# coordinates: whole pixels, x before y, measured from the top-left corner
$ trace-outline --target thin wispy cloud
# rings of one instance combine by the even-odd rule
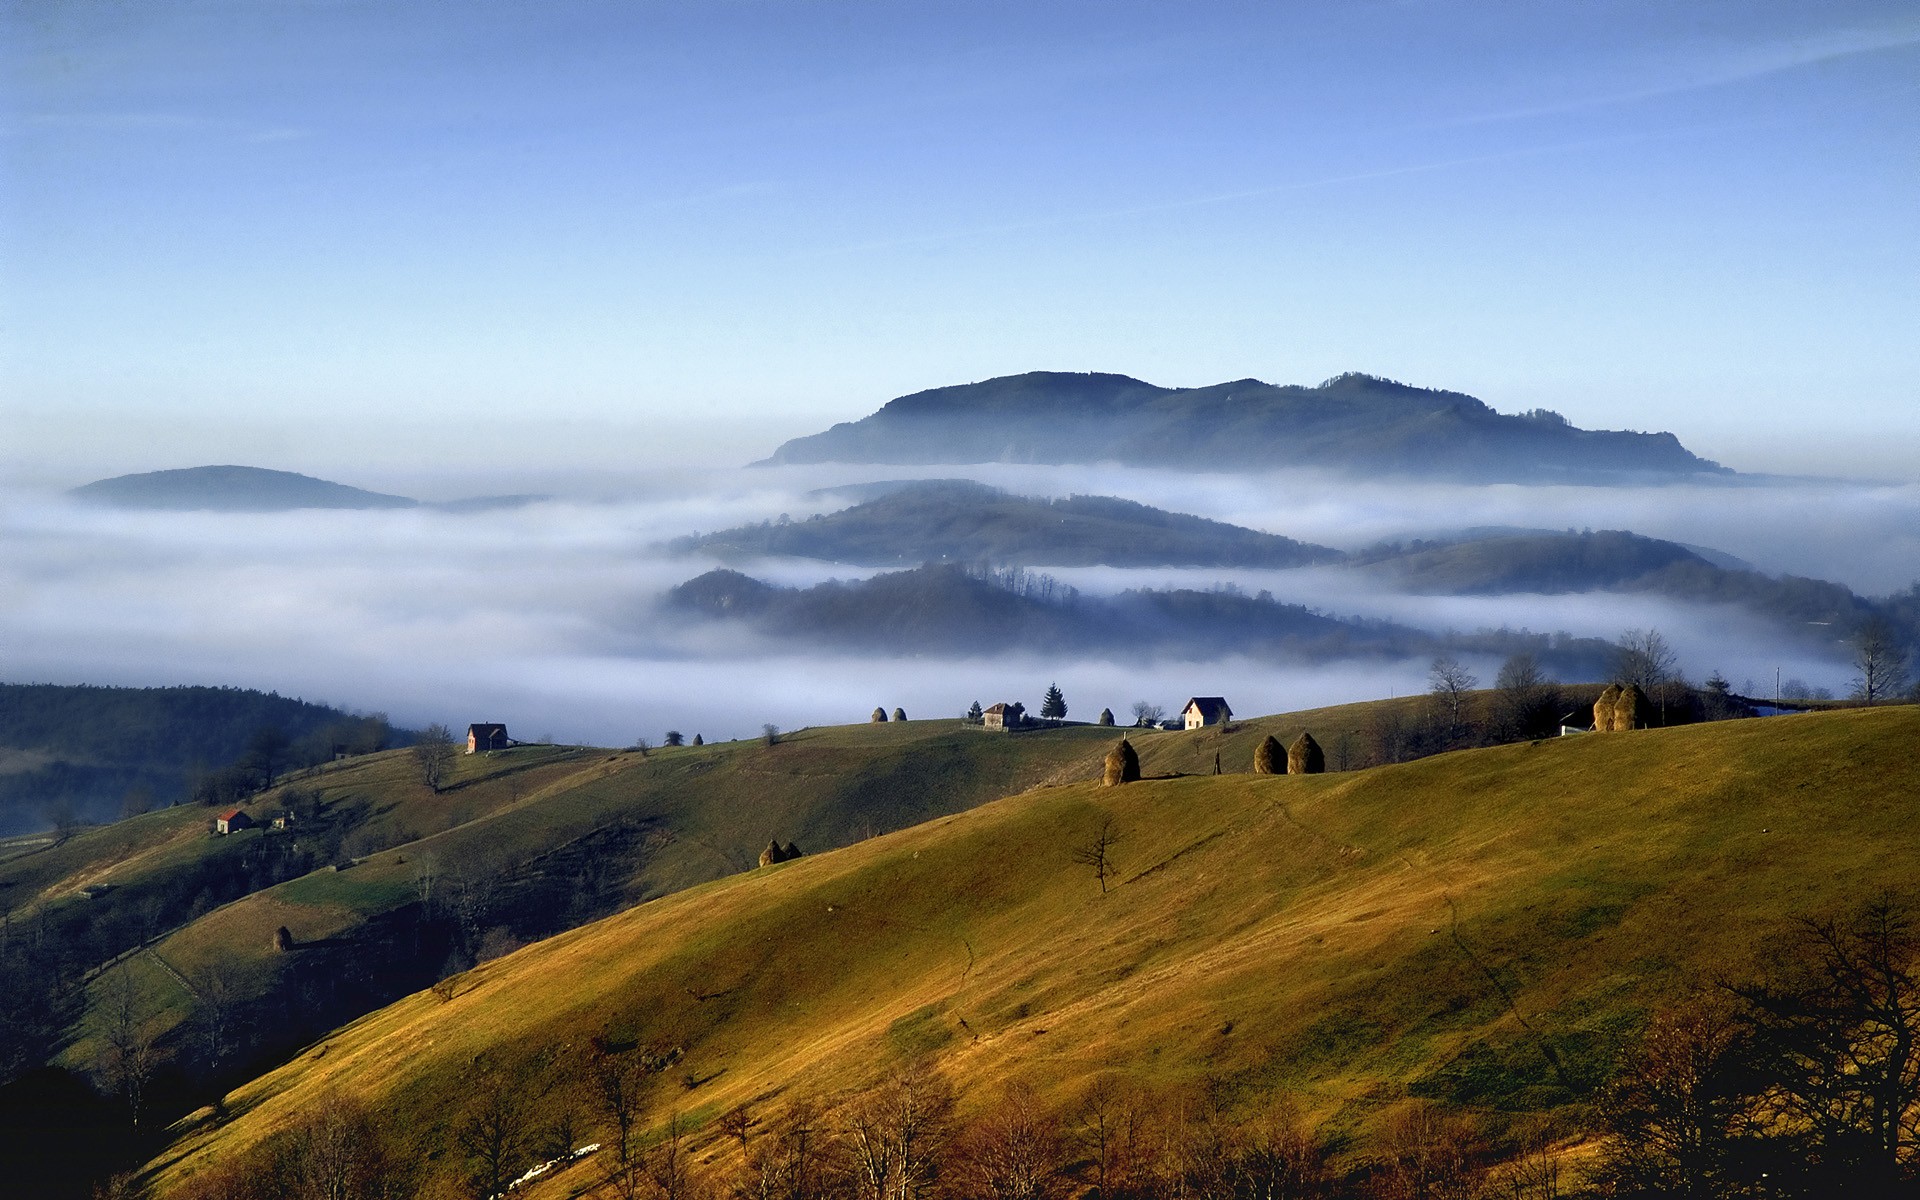
[[[1836,30],[1759,45],[1700,49],[1681,60],[1664,62],[1652,73],[1664,76],[1630,88],[1597,92],[1557,101],[1471,114],[1435,123],[1456,126],[1505,122],[1619,106],[1724,87],[1849,58],[1920,47],[1920,21],[1890,27]]]
[[[0,136],[20,136],[28,134],[178,135],[200,134],[254,143],[291,141],[312,137],[315,131],[302,127],[260,124],[252,121],[167,110],[129,111],[48,111],[23,113],[0,125]]]

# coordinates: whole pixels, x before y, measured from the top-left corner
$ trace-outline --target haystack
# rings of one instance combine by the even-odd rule
[[[1602,692],[1595,702],[1593,710],[1593,727],[1595,732],[1611,731],[1614,727],[1614,709],[1622,691],[1618,684],[1609,684]]]
[[[876,707],[872,712],[870,719],[870,723],[886,723],[888,719],[887,713],[883,707]]]
[[[891,719],[895,722],[904,722],[908,719],[902,707],[896,707],[893,711]]]
[[[1323,750],[1310,733],[1303,732],[1287,750],[1287,774],[1312,774],[1325,772],[1325,758]]]
[[[1626,684],[1615,699],[1612,711],[1612,730],[1627,731],[1642,727],[1644,723],[1644,714],[1648,706],[1647,697],[1635,684]]]
[[[295,944],[294,938],[287,926],[281,926],[274,933],[274,949],[278,952],[286,952],[291,950]]]
[[[1103,779],[1106,786],[1139,781],[1141,777],[1138,755],[1124,736],[1106,757]]]
[[[1275,736],[1267,735],[1256,748],[1253,760],[1253,771],[1257,774],[1267,775],[1286,774],[1288,754]]]
[[[794,842],[788,841],[782,848],[783,857],[785,861],[792,861],[802,856],[802,852]]]
[[[759,856],[758,865],[764,867],[786,861],[786,854],[784,849],[777,840],[772,840]]]
[[[1115,724],[1114,715],[1110,708],[1103,708],[1100,713],[1097,720],[1097,725],[1104,727],[1110,727]]]

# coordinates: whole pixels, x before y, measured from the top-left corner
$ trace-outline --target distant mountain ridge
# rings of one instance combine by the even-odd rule
[[[903,395],[865,418],[787,442],[759,465],[843,462],[950,464],[991,462],[1121,464],[1195,470],[1259,470],[1290,466],[1448,478],[1484,482],[1610,481],[1623,476],[1720,476],[1732,472],[1687,450],[1672,433],[1584,430],[1543,409],[1524,415],[1504,415],[1473,397],[1350,372],[1313,387],[1240,380],[1199,388],[1166,388],[1116,374],[1034,372]]]
[[[1339,550],[1105,495],[1049,499],[1021,496],[969,480],[932,480],[886,485],[879,494],[849,508],[799,521],[750,525],[672,542],[674,550],[707,552],[725,560],[782,556],[875,566],[952,562],[1029,566],[1198,567],[1280,568],[1341,561]]]
[[[428,503],[402,496],[385,494],[291,472],[229,464],[137,473],[101,480],[71,489],[68,494],[81,501],[119,508],[174,511],[273,512],[309,509],[343,509],[354,510],[426,508],[452,512],[472,512],[531,503],[547,497],[526,495],[480,497],[443,503]]]

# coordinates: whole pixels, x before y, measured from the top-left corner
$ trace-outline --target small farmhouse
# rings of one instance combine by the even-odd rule
[[[255,822],[242,810],[237,808],[222,813],[216,818],[215,827],[217,833],[223,835],[240,831],[252,827]]]
[[[1004,730],[1022,727],[1025,722],[1024,704],[1018,702],[1010,703],[1000,702],[984,710],[982,721],[984,728],[991,730]]]
[[[1183,727],[1189,730],[1223,724],[1231,719],[1232,713],[1226,701],[1220,697],[1192,697],[1182,711]]]
[[[471,754],[485,751],[505,749],[511,744],[504,724],[490,723],[476,723],[469,726],[466,753]]]

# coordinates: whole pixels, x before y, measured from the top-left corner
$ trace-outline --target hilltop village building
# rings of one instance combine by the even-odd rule
[[[223,835],[237,832],[252,827],[254,823],[247,813],[239,809],[234,809],[220,814],[216,819],[215,826],[217,833]]]
[[[990,730],[1005,730],[1021,727],[1026,721],[1023,703],[1018,702],[1010,703],[1000,702],[984,710],[982,720],[983,728]]]
[[[1188,730],[1223,724],[1231,719],[1233,713],[1223,697],[1192,697],[1182,711],[1184,728]]]
[[[506,749],[510,743],[505,725],[496,723],[476,723],[469,726],[466,753],[471,754],[484,751]]]

